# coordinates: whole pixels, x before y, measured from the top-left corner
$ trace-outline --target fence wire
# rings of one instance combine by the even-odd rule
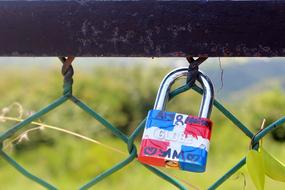
[[[99,182],[103,180],[110,175],[116,172],[134,161],[137,156],[137,148],[134,143],[135,140],[144,129],[146,118],[140,122],[140,123],[131,135],[127,136],[108,121],[78,98],[72,95],[72,88],[73,78],[72,80],[73,70],[71,63],[74,58],[70,57],[66,58],[62,56],[60,59],[63,63],[62,73],[64,77],[63,95],[39,111],[35,113],[6,131],[0,135],[0,156],[9,164],[26,177],[45,188],[51,190],[57,190],[58,188],[39,177],[31,173],[10,156],[3,150],[3,144],[4,140],[8,139],[18,131],[39,118],[65,103],[65,102],[70,101],[87,113],[109,130],[117,137],[123,141],[127,146],[129,155],[122,161],[118,163],[109,169],[98,175],[83,185],[78,189],[85,190],[94,186]],[[285,116],[276,121],[266,127],[256,135],[251,131],[236,117],[218,101],[214,99],[214,107],[218,110],[247,136],[254,146],[255,144],[267,134],[274,129],[282,125],[285,121]],[[230,169],[207,189],[209,190],[213,190],[217,188],[242,167],[246,163],[246,159],[244,156],[239,162]],[[164,180],[167,181],[181,190],[188,190],[181,182],[165,173],[157,168],[140,163],[152,172]],[[190,89],[186,84],[174,90],[170,94],[170,99]],[[199,95],[203,93],[202,89],[194,84],[193,88]]]

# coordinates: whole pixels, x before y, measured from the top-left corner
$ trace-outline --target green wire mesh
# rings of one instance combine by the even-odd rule
[[[125,159],[92,179],[78,189],[83,190],[88,189],[95,185],[102,180],[131,163],[137,156],[137,149],[134,143],[135,140],[142,131],[145,124],[145,119],[139,124],[133,133],[129,136],[126,135],[101,116],[95,111],[76,97],[72,95],[72,74],[64,82],[64,92],[62,96],[47,106],[6,131],[0,135],[0,156],[23,175],[43,187],[50,190],[57,190],[58,188],[37,176],[34,175],[22,166],[15,160],[3,151],[3,141],[15,134],[19,130],[25,127],[33,121],[38,119],[47,113],[60,106],[67,101],[71,101],[72,102],[99,122],[113,133],[117,137],[123,141],[127,146],[129,156]],[[283,117],[266,127],[256,135],[255,135],[240,121],[228,110],[220,103],[216,100],[214,100],[214,106],[228,119],[246,135],[252,142],[252,144],[257,144],[259,140],[271,131],[281,125],[285,122],[285,117]],[[215,182],[207,189],[211,190],[216,189],[243,166],[246,162],[245,156],[234,166]],[[179,189],[183,190],[187,189],[182,183],[158,169],[158,168],[142,164],[143,165],[152,172],[175,186]],[[190,89],[186,84],[170,92],[170,99]],[[195,86],[192,88],[201,95],[203,93],[201,87]],[[64,63],[66,60],[61,59]]]

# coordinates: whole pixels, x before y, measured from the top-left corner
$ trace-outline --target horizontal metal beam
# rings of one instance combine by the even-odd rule
[[[0,1],[0,56],[64,56],[68,55],[79,56],[139,56],[144,57],[177,56],[257,56],[285,56],[285,1],[170,1],[153,1],[149,0],[137,1],[90,1],[84,0],[72,1],[62,0],[52,1],[34,0],[30,1],[16,0]]]

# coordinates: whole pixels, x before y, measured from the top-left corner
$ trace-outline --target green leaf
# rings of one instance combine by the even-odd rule
[[[262,152],[259,152],[255,150],[250,150],[246,158],[246,163],[249,174],[257,190],[264,190],[265,176],[265,172],[263,159]]]
[[[262,148],[261,147],[261,151],[263,155],[264,163],[265,172],[267,176],[275,180],[285,182],[285,164],[280,161],[272,155],[266,151]]]

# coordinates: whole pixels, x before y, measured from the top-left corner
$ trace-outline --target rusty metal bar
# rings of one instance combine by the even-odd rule
[[[152,57],[183,56],[207,56],[212,57],[221,56],[285,56],[285,1],[195,1],[155,1],[151,0],[131,1],[112,1],[64,0],[50,1],[34,0],[30,1],[16,0],[0,1],[0,56],[102,56],[111,57],[115,56]]]

